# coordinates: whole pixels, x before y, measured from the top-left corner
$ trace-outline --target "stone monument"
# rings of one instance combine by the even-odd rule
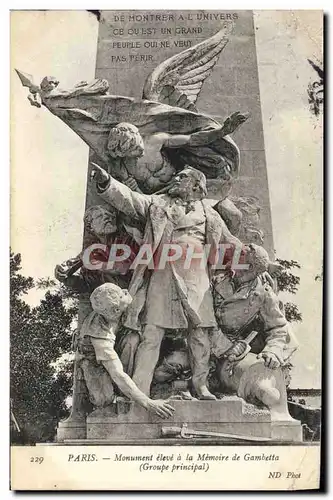
[[[81,293],[78,333],[74,343],[75,367],[72,410],[69,418],[58,426],[57,441],[69,443],[112,443],[247,442],[301,442],[301,426],[288,412],[283,369],[297,346],[274,290],[274,277],[280,268],[271,261],[273,247],[252,12],[184,11],[102,11],[100,16],[96,74],[94,82],[81,81],[71,90],[62,89],[56,77],[45,77],[37,87],[30,76],[18,71],[21,81],[30,91],[29,100],[32,105],[43,106],[73,129],[91,148],[83,249],[78,256],[56,266],[55,277]]]

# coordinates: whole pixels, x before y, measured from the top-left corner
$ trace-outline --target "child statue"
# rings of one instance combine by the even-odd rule
[[[80,330],[79,345],[79,351],[84,352],[86,348],[93,347],[97,363],[101,363],[110,377],[112,382],[116,384],[119,389],[124,395],[149,411],[164,419],[172,416],[174,409],[165,401],[153,400],[140,391],[131,378],[124,372],[122,364],[114,348],[116,333],[121,315],[126,309],[132,301],[132,299],[127,290],[122,289],[113,283],[105,283],[94,290],[90,297],[90,299],[93,310],[85,319]],[[89,377],[89,360],[85,359],[82,366],[89,393],[96,386],[95,381]]]

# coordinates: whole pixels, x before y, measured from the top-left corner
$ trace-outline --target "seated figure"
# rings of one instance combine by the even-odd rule
[[[224,391],[236,391],[239,396],[252,403],[262,403],[268,407],[276,419],[290,418],[288,414],[285,384],[282,368],[287,365],[292,354],[298,347],[290,327],[280,306],[280,301],[270,285],[262,278],[263,274],[270,268],[270,260],[266,251],[260,246],[251,244],[246,247],[244,261],[249,267],[235,271],[234,275],[227,274],[216,278],[214,284],[214,294],[215,312],[218,324],[223,333],[234,345],[229,350],[220,354],[219,377]]]

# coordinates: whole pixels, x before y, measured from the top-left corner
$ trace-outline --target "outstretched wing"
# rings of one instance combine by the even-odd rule
[[[228,42],[233,25],[230,23],[224,25],[220,31],[210,38],[170,58],[163,62],[150,74],[145,83],[143,93],[143,99],[161,102],[174,106],[181,107],[192,111],[196,111],[195,104],[205,79],[210,75],[215,65],[222,50]]]

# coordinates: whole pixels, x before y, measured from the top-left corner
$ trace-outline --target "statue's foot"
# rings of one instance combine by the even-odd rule
[[[191,391],[181,391],[180,393],[173,395],[168,398],[170,400],[197,400],[197,398],[193,397],[190,392]]]
[[[206,386],[202,386],[196,390],[198,398],[198,399],[203,400],[217,400],[216,396],[211,393]]]
[[[183,400],[195,400],[198,398],[193,397],[189,390],[185,391],[181,391],[181,395]]]

